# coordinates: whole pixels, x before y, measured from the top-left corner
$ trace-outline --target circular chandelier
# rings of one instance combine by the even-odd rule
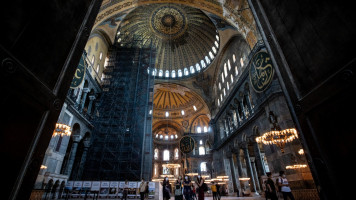
[[[63,124],[57,123],[53,133],[52,137],[56,137],[58,135],[62,137],[65,135],[66,136],[70,136],[71,134],[70,126]]]
[[[258,143],[262,143],[266,145],[270,145],[274,144],[278,146],[281,150],[282,153],[284,153],[284,147],[287,142],[291,142],[292,141],[296,138],[298,138],[297,132],[296,129],[292,128],[290,129],[285,129],[281,131],[277,130],[273,130],[265,133],[261,136],[260,137],[256,137],[256,142]]]
[[[298,164],[294,165],[290,165],[286,166],[286,169],[298,169],[305,168],[308,166],[305,164]]]

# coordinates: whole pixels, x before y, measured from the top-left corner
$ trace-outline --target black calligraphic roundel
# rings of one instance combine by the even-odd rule
[[[260,93],[267,89],[270,84],[273,80],[274,70],[271,59],[268,53],[264,51],[258,51],[253,57],[250,63],[249,71],[250,81],[252,86],[255,91]]]
[[[183,136],[180,141],[179,145],[180,149],[181,152],[186,153],[190,153],[194,148],[195,142],[193,138],[189,136]]]

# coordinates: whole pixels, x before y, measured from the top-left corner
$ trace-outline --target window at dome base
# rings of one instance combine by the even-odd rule
[[[195,76],[208,68],[216,56],[219,51],[219,33],[215,25],[208,15],[201,10],[193,7],[182,4],[168,3],[158,3],[156,4],[148,4],[137,7],[126,15],[120,24],[117,31],[115,41],[121,45],[130,47],[133,45],[143,48],[151,48],[159,50],[160,53],[155,54],[155,67],[163,71],[158,71],[158,79],[182,79]],[[137,38],[143,38],[147,41],[138,44],[129,41],[135,40],[133,36],[137,36]],[[152,71],[151,75],[156,76]],[[138,23],[129,23],[133,21]]]

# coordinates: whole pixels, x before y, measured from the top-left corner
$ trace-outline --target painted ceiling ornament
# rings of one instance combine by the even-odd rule
[[[162,6],[157,8],[152,14],[150,20],[150,26],[155,33],[157,33],[157,35],[163,39],[169,39],[169,40],[178,38],[182,36],[186,31],[188,26],[186,16],[183,9],[181,9],[177,6],[171,5],[164,5]]]
[[[273,79],[274,73],[274,69],[272,64],[272,60],[267,52],[262,50],[263,51],[260,51],[255,54],[250,62],[249,71],[250,82],[253,88],[256,92],[260,93],[267,89],[271,83]]]
[[[219,34],[214,24],[208,16],[202,11],[196,8],[181,4],[167,3],[161,3],[157,4],[149,4],[137,7],[125,16],[117,31],[115,41],[121,45],[131,47],[136,46],[140,48],[151,48],[155,50],[154,69],[150,69],[146,72],[159,79],[180,79],[194,76],[207,69],[216,57],[219,50]]]

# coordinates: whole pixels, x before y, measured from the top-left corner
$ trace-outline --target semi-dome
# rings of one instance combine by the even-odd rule
[[[154,105],[153,113],[153,117],[157,119],[167,119],[184,118],[191,116],[205,108],[206,108],[206,104],[200,96],[186,87],[175,84],[155,84],[153,107]]]
[[[217,54],[219,47],[219,37],[218,32],[215,26],[208,16],[198,9],[183,5],[175,4],[154,4],[138,7],[127,15],[121,24],[117,32],[116,41],[124,46],[136,44],[142,47],[155,49],[155,68],[149,71],[150,74],[163,79],[174,79],[188,77],[192,76],[206,69],[211,63]]]

